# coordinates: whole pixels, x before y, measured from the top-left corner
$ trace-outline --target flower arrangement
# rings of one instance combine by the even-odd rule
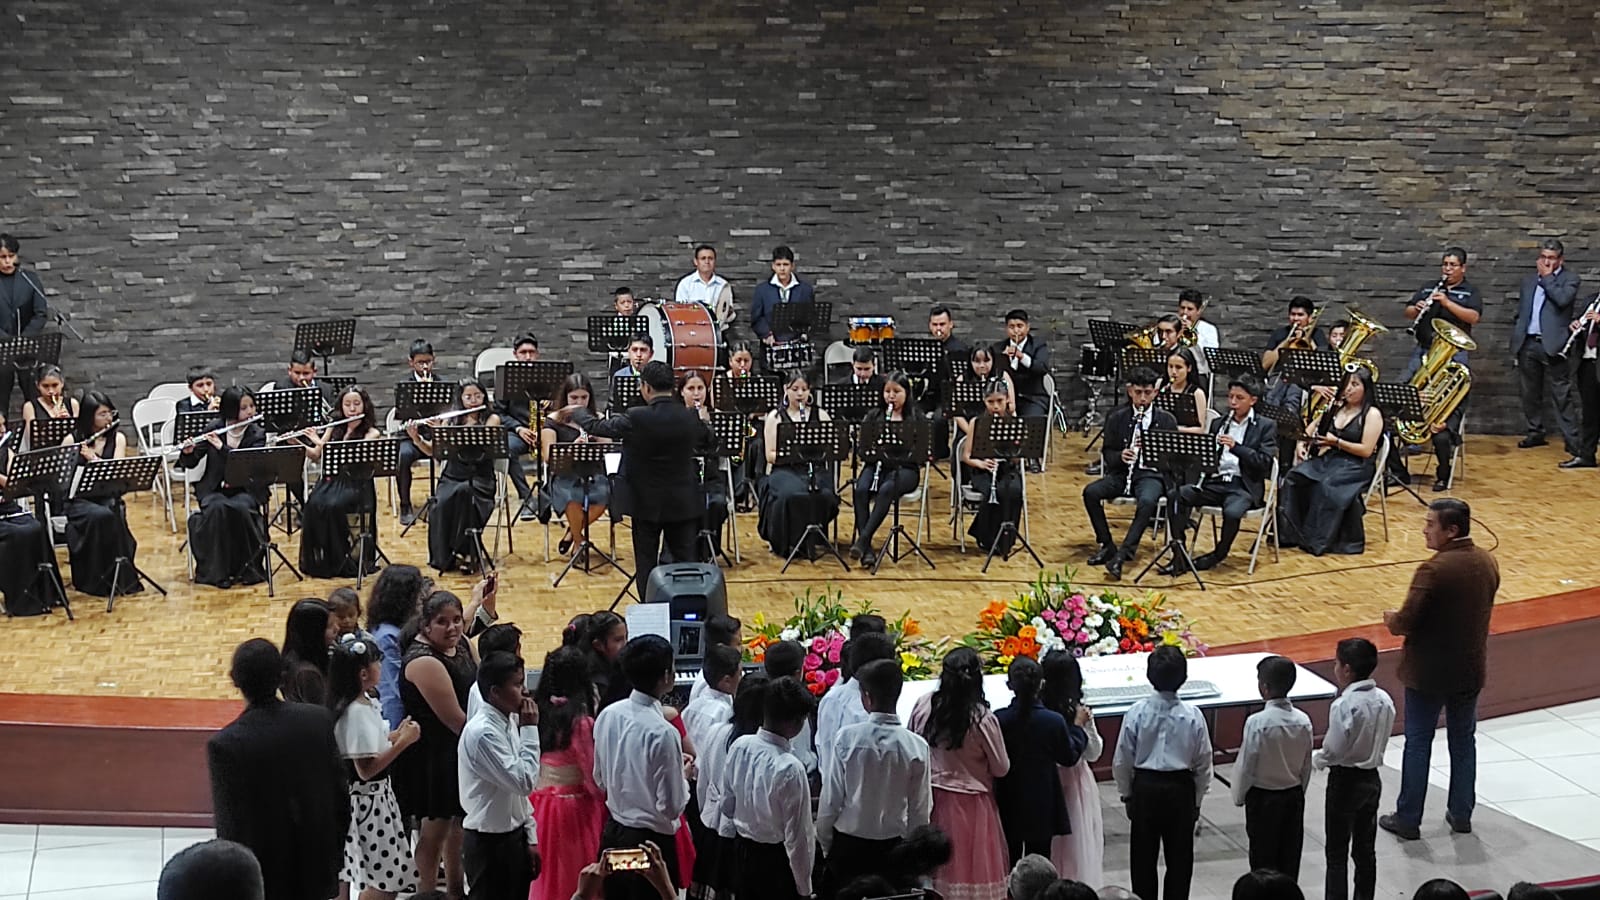
[[[1160,644],[1179,646],[1189,655],[1201,655],[1208,649],[1193,635],[1192,626],[1178,610],[1166,606],[1164,594],[1152,593],[1139,600],[1111,592],[1093,593],[1073,587],[1070,567],[1061,573],[1041,574],[1037,581],[1013,600],[993,600],[978,613],[978,630],[961,638],[959,643],[978,652],[987,672],[1003,672],[1018,655],[1038,659],[1050,651],[1068,651],[1079,657],[1125,653],[1148,652]]]
[[[819,697],[840,680],[844,646],[853,616],[879,613],[865,601],[853,609],[847,606],[840,591],[814,593],[808,588],[804,595],[795,599],[795,614],[782,621],[768,621],[764,614],[758,612],[750,623],[753,633],[746,643],[745,657],[748,662],[764,662],[767,647],[778,641],[798,641],[807,650],[802,665],[802,677],[808,690]],[[910,678],[926,678],[932,676],[949,640],[930,642],[922,633],[920,625],[907,611],[888,624],[889,633],[895,640],[903,672]]]

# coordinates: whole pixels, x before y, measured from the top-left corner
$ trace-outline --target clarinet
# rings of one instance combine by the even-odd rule
[[[1001,466],[1004,464],[1004,460],[997,463],[995,470],[991,474],[991,483],[987,504],[994,505],[998,504],[997,489]]]
[[[1417,319],[1409,326],[1404,330],[1407,334],[1415,336],[1417,333],[1417,328],[1423,316],[1432,305],[1431,295],[1444,289],[1447,281],[1446,277],[1441,277],[1438,283],[1433,290],[1429,292],[1429,298],[1425,298],[1420,304]]]
[[[874,472],[874,476],[869,489],[869,493],[876,494],[880,485],[882,462],[881,453],[880,451],[880,457],[875,464]],[[892,405],[886,403],[884,421],[886,429],[892,414]]]
[[[1131,497],[1135,472],[1138,466],[1142,442],[1143,424],[1143,410],[1139,408],[1134,408],[1133,432],[1131,436],[1129,447],[1134,453],[1134,459],[1129,465],[1123,494]]]

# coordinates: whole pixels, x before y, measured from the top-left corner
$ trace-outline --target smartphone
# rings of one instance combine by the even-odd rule
[[[651,862],[647,853],[643,848],[632,848],[628,849],[611,849],[603,851],[602,860],[609,871],[641,871],[648,870],[651,866]]]

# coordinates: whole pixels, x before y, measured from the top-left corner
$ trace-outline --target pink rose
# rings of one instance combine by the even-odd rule
[[[840,663],[841,659],[841,648],[838,646],[833,646],[829,648],[827,655],[828,662],[836,665]]]
[[[828,645],[830,652],[841,652],[845,642],[844,636],[838,632],[831,633]]]
[[[840,670],[834,669],[822,673],[823,679],[826,684],[831,687],[840,679]]]
[[[1075,630],[1082,629],[1084,624],[1084,619],[1076,616],[1070,620],[1069,627]]]
[[[1092,641],[1092,635],[1086,630],[1078,631],[1077,638],[1077,642],[1086,644]]]
[[[821,637],[816,637],[811,641],[810,648],[813,653],[820,653],[824,652],[827,646],[826,640]]]
[[[823,661],[819,655],[815,654],[808,654],[804,660],[804,669],[808,671],[819,669]]]

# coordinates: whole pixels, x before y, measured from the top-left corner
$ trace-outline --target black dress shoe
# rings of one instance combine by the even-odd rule
[[[1100,549],[1087,560],[1088,565],[1095,566],[1103,565],[1113,559],[1117,553],[1117,549],[1112,545],[1102,545]]]
[[[861,564],[864,569],[870,569],[874,567],[878,559],[878,555],[870,549],[866,549],[860,555],[860,560]]]
[[[1419,828],[1399,820],[1396,814],[1387,814],[1379,817],[1378,824],[1379,828],[1390,833],[1403,840],[1416,840],[1420,838],[1420,832]]]
[[[1563,469],[1596,468],[1596,460],[1588,457],[1581,457],[1576,455],[1558,464],[1558,467]]]
[[[1451,831],[1457,834],[1470,834],[1472,831],[1470,820],[1458,820],[1454,818],[1447,812],[1445,815],[1445,822],[1450,827]]]
[[[415,512],[410,507],[402,507],[400,515],[400,522],[402,526],[409,526],[415,523],[417,516]]]
[[[1449,488],[1450,472],[1446,471],[1437,476],[1432,486],[1432,491],[1438,493],[1447,491]]]
[[[1199,571],[1204,571],[1212,569],[1220,562],[1221,558],[1211,553],[1206,553],[1193,559],[1194,568]]]
[[[1109,577],[1114,581],[1121,581],[1124,559],[1119,555],[1115,555],[1106,563],[1105,567]]]
[[[571,551],[573,544],[573,537],[569,535],[562,538],[558,543],[558,553],[563,556],[568,555]]]
[[[848,554],[851,559],[861,559],[865,556],[862,543],[858,541],[850,545]]]
[[[1539,436],[1529,435],[1518,442],[1517,447],[1523,449],[1527,449],[1546,445],[1547,441],[1544,436]]]

